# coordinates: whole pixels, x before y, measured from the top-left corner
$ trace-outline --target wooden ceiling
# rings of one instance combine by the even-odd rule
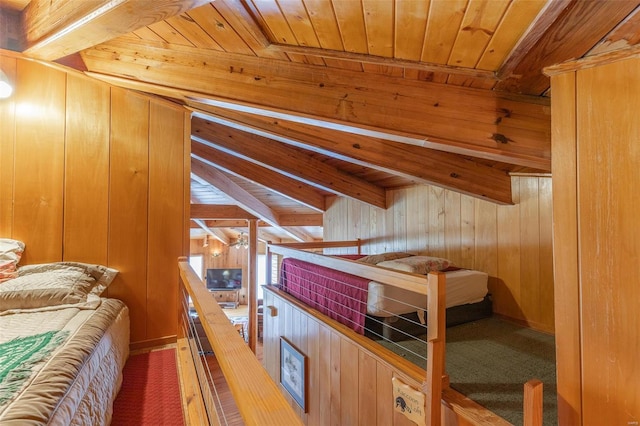
[[[192,109],[192,199],[198,227],[230,240],[248,218],[259,218],[264,240],[319,240],[326,197],[333,194],[352,198],[382,209],[387,206],[385,190],[420,183],[434,184],[498,203],[511,203],[510,172],[551,173],[549,79],[541,71],[547,66],[590,55],[600,55],[634,45],[640,40],[639,1],[535,0],[269,0],[96,0],[79,2],[72,0],[0,0],[0,47],[38,60],[54,61],[110,83],[168,98]]]

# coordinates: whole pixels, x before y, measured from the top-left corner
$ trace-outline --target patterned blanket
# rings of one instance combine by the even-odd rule
[[[11,400],[15,394],[23,388],[27,383],[33,372],[34,366],[38,363],[46,359],[69,335],[69,331],[49,331],[44,333],[23,337],[19,337],[4,343],[0,343],[0,406]]]

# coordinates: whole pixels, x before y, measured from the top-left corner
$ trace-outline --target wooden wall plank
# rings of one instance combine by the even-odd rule
[[[337,425],[344,424],[341,416],[342,414],[341,376],[341,345],[342,337],[337,333],[331,331],[330,336],[330,397],[329,416],[330,424]]]
[[[580,298],[578,261],[577,162],[576,91],[576,73],[565,73],[552,76],[552,136],[554,141],[552,145],[553,189],[553,207],[554,276],[555,286],[554,290],[555,320],[558,325],[555,330],[557,341],[561,341],[562,345],[556,345],[557,372],[558,412],[559,424],[582,424],[581,379]]]
[[[150,103],[149,126],[149,185],[147,279],[147,340],[176,334],[177,314],[177,292],[173,290],[178,279],[178,270],[175,266],[176,259],[184,254],[182,250],[183,239],[184,211],[182,202],[184,185],[180,177],[184,176],[182,168],[183,163],[174,159],[180,159],[184,151],[184,139],[183,134],[184,116],[182,108],[155,100]]]
[[[68,74],[67,82],[64,211],[64,260],[85,262],[106,265],[108,260],[107,255],[109,187],[110,90],[108,85],[73,74]]]
[[[0,100],[0,128],[0,237],[8,238],[12,237],[13,225],[14,171],[15,133],[15,113],[16,105],[15,98]],[[11,81],[16,81],[17,69],[17,60],[14,58],[0,56],[0,67]]]
[[[363,238],[363,253],[368,254],[399,250],[448,258],[457,266],[481,270],[489,273],[489,291],[493,294],[494,312],[546,332],[554,332],[553,281],[551,262],[553,254],[551,240],[551,179],[547,177],[512,177],[515,206],[498,205],[433,186],[421,185],[388,191],[389,208],[385,210],[370,208],[367,234],[349,234],[351,238]],[[355,201],[335,197],[325,213],[325,240],[328,235],[340,237],[333,224],[339,229],[351,220],[350,215],[364,215]],[[363,232],[361,223],[355,230]],[[404,225],[395,225],[401,220]]]
[[[25,242],[26,248],[21,263],[42,263],[62,260],[63,209],[64,151],[65,123],[64,119],[66,80],[66,74],[57,70],[37,63],[19,60],[17,66],[17,80],[15,93],[16,111],[15,132],[16,138],[14,164],[16,175],[14,185],[15,197],[13,224],[13,237]]]
[[[387,365],[382,363],[378,363],[376,369],[376,387],[377,416],[376,423],[379,426],[384,426],[393,424],[393,405],[388,403],[393,400],[393,393],[392,384],[393,370]]]
[[[377,360],[363,351],[358,351],[358,388],[359,392],[357,393],[358,399],[359,424],[370,425],[376,424],[377,418]],[[387,400],[387,405],[390,400]]]
[[[327,326],[320,324],[319,331],[319,342],[320,350],[318,355],[320,359],[319,362],[319,370],[318,374],[320,383],[328,384],[332,384],[332,367],[333,363],[332,356],[332,334],[330,330]],[[327,386],[322,386],[317,391],[319,394],[318,398],[319,402],[319,424],[324,425],[331,424],[332,416],[331,410],[332,398],[331,387]]]
[[[112,87],[111,118],[110,187],[109,218],[109,240],[108,247],[109,265],[120,271],[108,290],[108,296],[122,299],[130,307],[131,323],[131,341],[146,341],[147,333],[147,269],[143,266],[147,264],[147,244],[148,240],[147,223],[148,214],[149,120],[149,100],[132,92]]]
[[[348,425],[353,425],[358,424],[359,418],[359,392],[353,392],[353,390],[358,388],[359,364],[358,347],[346,338],[340,338],[340,365],[339,370],[340,384],[339,388],[340,398],[340,416],[341,424]]]
[[[578,71],[576,96],[578,139],[577,152],[578,238],[582,328],[582,381],[583,419],[590,424],[634,424],[640,420],[640,365],[637,361],[640,344],[640,321],[638,276],[640,272],[640,228],[637,224],[638,204],[635,194],[640,188],[640,152],[638,148],[640,128],[636,113],[640,107],[640,61],[636,58]],[[619,125],[612,125],[608,118],[614,118]],[[607,146],[603,149],[603,140]]]
[[[320,371],[320,357],[322,356],[320,342],[320,324],[315,320],[311,318],[307,318],[307,334],[308,338],[307,345],[307,352],[309,365],[308,372],[308,413],[306,425],[311,426],[317,426],[321,424],[320,419],[320,389],[322,389]]]

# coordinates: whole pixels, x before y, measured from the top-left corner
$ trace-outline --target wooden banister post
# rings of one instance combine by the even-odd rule
[[[540,380],[532,379],[524,384],[524,405],[523,409],[524,413],[524,426],[542,426],[543,422],[542,416],[543,414],[543,384]]]
[[[426,405],[427,425],[437,426],[441,425],[441,416],[442,408],[441,404],[445,358],[445,326],[446,322],[445,311],[445,285],[446,281],[445,274],[432,272],[428,274],[427,305],[427,358],[426,379],[423,385],[423,391],[426,395],[427,399]]]

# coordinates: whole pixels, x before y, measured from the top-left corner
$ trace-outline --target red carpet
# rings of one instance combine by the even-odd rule
[[[175,349],[168,349],[131,356],[125,365],[123,385],[114,403],[114,411],[111,425],[180,425],[184,424],[177,370]]]

